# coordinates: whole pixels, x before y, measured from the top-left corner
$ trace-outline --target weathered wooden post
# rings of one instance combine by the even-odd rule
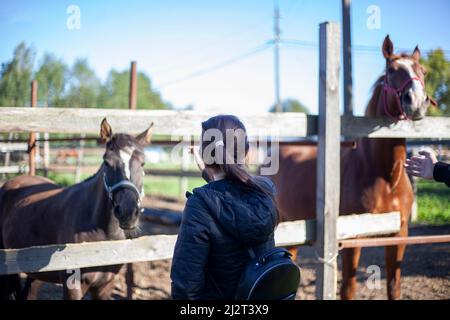
[[[36,172],[35,162],[36,158],[36,133],[32,132],[29,136],[28,146],[29,154],[29,174],[34,176]],[[32,80],[31,85],[31,102],[30,107],[36,107],[37,105],[37,91],[38,85],[36,80]]]
[[[50,138],[50,136],[48,132],[44,133],[44,140],[45,138],[43,149],[43,162],[44,176],[46,177],[48,176],[48,172],[50,165],[50,142],[48,141]]]
[[[352,62],[351,39],[351,23],[350,14],[351,4],[351,0],[342,0],[342,11],[343,33],[343,66],[344,96],[344,114],[347,116],[353,116],[353,95],[352,72]]]
[[[130,71],[130,75],[129,104],[129,109],[134,110],[136,109],[137,97],[137,75],[136,70],[137,66],[136,65],[136,61],[132,61],[131,64]]]
[[[337,240],[337,220],[339,207],[340,189],[340,133],[341,135],[339,104],[340,39],[339,24],[335,22],[325,22],[320,24],[319,37],[319,108],[318,131],[317,195],[317,207],[316,211],[317,227],[316,249],[321,263],[317,274],[316,287],[316,299],[336,299],[338,245]]]
[[[79,183],[81,181],[82,175],[82,170],[83,162],[84,150],[85,142],[84,138],[87,136],[85,134],[81,134],[80,137],[81,138],[79,142],[78,151],[76,162],[75,177],[75,183]]]
[[[130,68],[130,74],[129,97],[129,106],[128,106],[130,110],[136,110],[137,98],[137,65],[136,61],[132,61]],[[133,297],[134,275],[133,266],[131,262],[126,265],[126,273],[125,277],[127,288],[127,299],[131,300]]]
[[[181,166],[181,172],[182,174],[187,171],[188,171],[189,165],[189,154],[188,149],[186,144],[182,149]],[[188,188],[188,178],[182,175],[180,178],[179,183],[179,198],[182,199],[185,197],[186,192]]]

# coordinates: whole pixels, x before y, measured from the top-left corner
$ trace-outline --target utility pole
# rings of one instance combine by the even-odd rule
[[[129,97],[129,109],[134,110],[136,110],[137,96],[137,80],[136,61],[132,61],[131,63],[130,72],[130,76]]]
[[[279,60],[280,38],[280,33],[281,33],[279,24],[280,16],[279,8],[278,4],[278,0],[274,0],[274,41],[273,39],[274,47],[274,70],[275,92],[275,112],[282,112],[282,108],[280,98],[280,87],[279,66]]]
[[[29,153],[29,175],[34,176],[36,173],[36,149],[37,151],[36,144],[36,133],[32,132],[29,135],[28,149]],[[37,102],[38,84],[36,80],[32,80],[31,85],[31,99],[30,97],[31,105],[29,105],[33,108],[37,107]]]
[[[342,10],[343,32],[343,63],[344,71],[343,69],[344,87],[344,115],[351,116],[353,115],[353,97],[352,74],[352,62],[351,39],[351,27],[350,14],[351,0],[342,0]]]

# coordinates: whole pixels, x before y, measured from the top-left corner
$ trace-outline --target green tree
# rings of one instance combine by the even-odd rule
[[[77,59],[71,69],[69,76],[69,88],[67,94],[62,101],[61,105],[67,107],[74,107],[78,108],[89,107],[97,107],[97,102],[101,84],[100,81],[97,77],[94,70],[90,68],[87,59]]]
[[[44,101],[44,106],[58,106],[62,101],[67,78],[68,68],[64,62],[60,59],[58,59],[52,54],[46,53],[42,59],[38,70],[35,77],[38,82],[38,99]]]
[[[129,96],[129,71],[118,72],[114,70],[110,71],[106,82],[102,85],[95,72],[89,65],[87,59],[77,59],[70,69],[63,60],[56,57],[50,53],[45,53],[34,76],[38,83],[38,97],[40,104],[47,106],[74,107],[80,108],[84,107],[127,108]],[[30,83],[33,76],[34,50],[21,42],[15,49],[13,59],[9,62],[3,63],[1,67],[0,80],[0,106],[24,106],[29,104],[30,90]],[[138,72],[137,109],[169,109],[173,107],[162,99],[160,93],[152,87],[151,79],[144,73]]]
[[[300,112],[308,114],[309,112],[308,108],[302,104],[302,103],[295,99],[286,99],[281,102],[282,112]],[[273,105],[272,106],[269,111],[270,112],[275,112],[277,106]]]
[[[111,70],[105,82],[101,87],[97,103],[98,107],[103,108],[124,108],[128,106],[129,74],[127,77],[127,72],[119,72],[115,70]]]
[[[98,106],[106,108],[128,108],[129,92],[129,82],[130,76],[128,71],[119,72],[115,70],[111,70],[105,83],[102,87],[98,99]],[[162,100],[160,94],[152,88],[150,78],[145,74],[141,72],[138,72],[137,77],[137,109],[167,109],[172,107],[167,103]]]
[[[0,82],[0,106],[25,106],[29,104],[30,88],[30,84],[32,77],[33,67],[35,55],[34,49],[31,47],[27,47],[23,41],[14,50],[13,59],[9,62],[3,63],[1,67]]]
[[[139,72],[137,76],[138,85],[137,86],[137,108],[142,109],[170,109],[172,108],[170,104],[162,100],[160,93],[155,90],[152,86],[150,78],[144,73]]]
[[[438,104],[438,108],[429,108],[429,115],[445,115],[450,116],[450,61],[445,56],[443,49],[437,49],[431,51],[427,56],[421,60],[421,64],[427,69],[426,82],[426,89],[428,94],[435,99]]]

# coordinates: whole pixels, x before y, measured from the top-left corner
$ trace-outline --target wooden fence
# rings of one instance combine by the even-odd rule
[[[146,236],[130,240],[91,242],[30,247],[32,248],[0,250],[0,274],[14,274],[22,272],[44,272],[98,266],[165,259],[172,258],[176,235],[157,235],[155,236]],[[377,215],[369,214],[344,216],[338,217],[337,230],[339,240],[364,236],[371,236],[398,232],[400,228],[400,217],[398,212]],[[276,246],[284,246],[297,245],[315,242],[316,225],[314,220],[308,221],[297,221],[281,223],[275,233]]]
[[[99,124],[105,116],[115,132],[124,132],[135,134],[142,132],[153,120],[154,124],[153,133],[162,135],[193,136],[197,135],[201,130],[200,123],[212,115],[193,111],[102,109],[49,108],[0,107],[0,132],[38,132],[84,134],[99,134]],[[348,137],[393,138],[437,138],[448,139],[450,130],[450,119],[445,117],[428,117],[414,122],[408,121],[394,122],[390,119],[346,116],[341,116],[341,134]],[[318,120],[319,116],[296,113],[267,114],[267,113],[251,115],[238,115],[246,125],[249,135],[254,136],[261,132],[273,132],[279,139],[288,138],[302,138],[317,135]]]
[[[297,245],[312,242],[316,244],[318,256],[324,263],[320,264],[316,292],[319,299],[336,299],[337,271],[336,260],[340,239],[396,233],[400,228],[399,213],[379,214],[368,214],[352,216],[338,216],[339,200],[339,173],[340,145],[340,136],[353,137],[388,138],[429,138],[450,139],[450,118],[426,118],[416,122],[406,121],[395,123],[388,119],[339,116],[339,27],[337,23],[322,23],[320,27],[319,116],[308,116],[297,113],[267,114],[240,116],[246,125],[250,136],[261,136],[261,129],[279,138],[296,138],[318,135],[318,154],[317,219],[313,221],[298,221],[282,223],[276,231],[276,245]],[[55,108],[0,108],[0,132],[36,132],[90,134],[98,134],[102,118],[107,117],[115,132],[139,133],[154,121],[154,134],[185,136],[200,132],[200,123],[211,115],[188,111],[161,111]],[[21,249],[0,250],[0,274],[9,274],[21,272],[38,272],[169,258],[172,254],[175,236],[160,235],[122,241],[56,245]]]

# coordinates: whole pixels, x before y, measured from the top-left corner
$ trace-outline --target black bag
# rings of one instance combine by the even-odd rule
[[[246,266],[238,284],[235,295],[235,299],[240,300],[291,300],[295,299],[296,294],[300,281],[300,268],[292,261],[290,252],[283,248],[271,248],[258,257],[257,257],[252,249],[247,249],[252,259]]]

